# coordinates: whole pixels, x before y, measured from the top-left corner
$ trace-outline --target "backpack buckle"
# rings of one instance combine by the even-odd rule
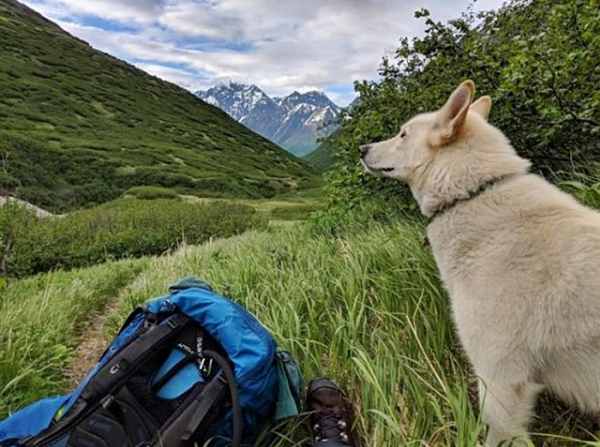
[[[110,394],[106,396],[101,400],[101,405],[103,409],[108,411],[109,409],[112,405],[114,401],[114,396]]]
[[[211,358],[207,359],[206,357],[202,356],[200,359],[198,366],[199,370],[204,378],[206,378],[210,377],[212,370],[213,365],[213,361]]]
[[[145,318],[143,327],[145,330],[156,325],[158,322],[158,315],[154,313],[146,312],[145,314]]]

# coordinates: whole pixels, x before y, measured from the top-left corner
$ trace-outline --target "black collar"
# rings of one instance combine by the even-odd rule
[[[502,176],[491,179],[483,183],[476,189],[469,192],[467,197],[457,198],[441,206],[434,211],[433,215],[429,217],[428,224],[432,224],[433,220],[461,203],[471,200],[477,197],[484,192],[493,186],[513,178],[519,174],[508,174],[503,176]]]

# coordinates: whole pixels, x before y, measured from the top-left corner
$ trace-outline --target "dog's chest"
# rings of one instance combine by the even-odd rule
[[[485,248],[486,242],[479,231],[471,225],[462,226],[461,231],[452,231],[451,227],[441,225],[431,226],[428,232],[428,239],[442,279],[449,292],[452,292],[453,287],[456,282],[462,280],[467,280],[470,275],[475,272],[482,259],[485,255]]]

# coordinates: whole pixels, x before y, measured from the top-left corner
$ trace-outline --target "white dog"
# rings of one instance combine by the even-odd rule
[[[443,281],[448,291],[459,336],[480,380],[480,397],[484,420],[490,427],[485,445],[496,447],[504,439],[524,445],[536,398],[542,389],[547,388],[564,400],[590,412],[600,411],[600,214],[587,208],[539,176],[527,173],[531,163],[517,155],[507,138],[487,121],[492,98],[485,96],[472,103],[475,87],[473,81],[466,81],[458,87],[439,111],[416,116],[403,126],[399,135],[387,141],[361,146],[360,152],[363,164],[372,173],[407,182],[424,215],[430,218],[428,237]]]

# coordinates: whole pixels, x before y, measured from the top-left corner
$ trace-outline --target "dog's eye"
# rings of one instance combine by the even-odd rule
[[[405,138],[407,135],[407,131],[405,130],[403,130],[400,135],[400,138]]]

